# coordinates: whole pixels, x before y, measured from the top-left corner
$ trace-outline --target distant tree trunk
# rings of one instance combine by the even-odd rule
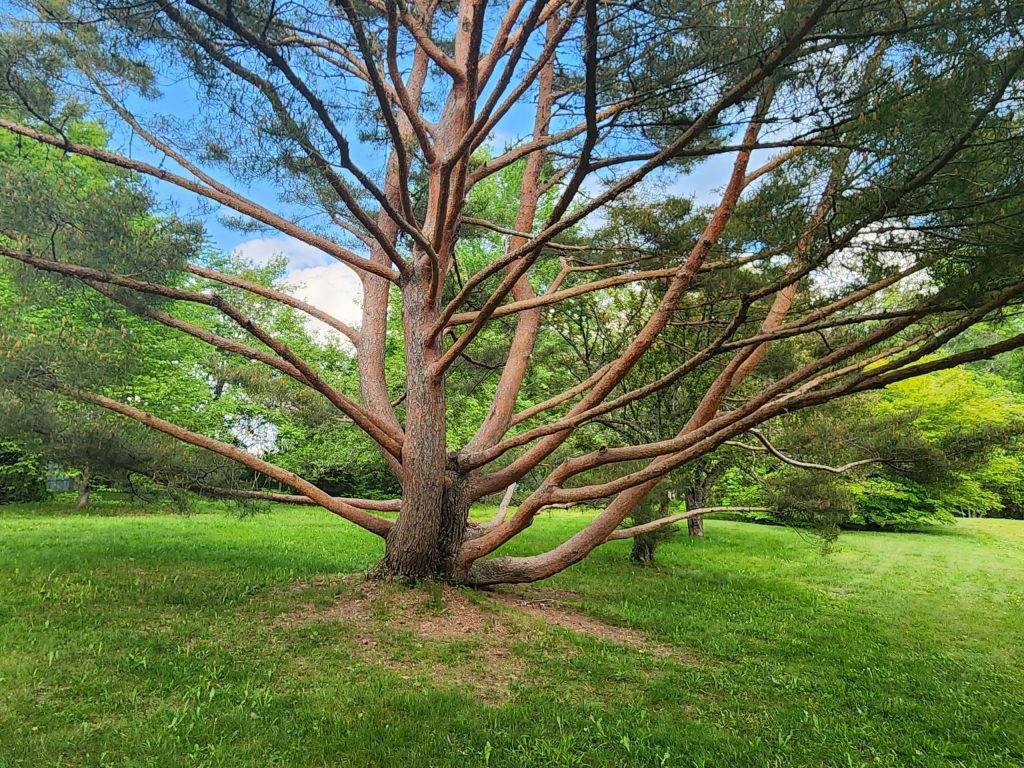
[[[82,469],[80,476],[77,479],[75,485],[78,494],[76,504],[76,508],[82,510],[87,509],[89,504],[91,488],[92,472],[88,467]]]
[[[687,511],[706,507],[709,496],[709,488],[702,485],[690,490],[685,493],[685,502]],[[704,524],[703,515],[697,515],[687,519],[687,523],[688,535],[701,538],[704,538]]]
[[[637,564],[644,565],[653,564],[659,539],[663,534],[662,530],[641,534],[633,537],[633,544],[630,556],[631,561]],[[649,516],[651,521],[666,516],[671,499],[667,496],[662,499],[655,512]],[[636,515],[634,515],[634,520],[639,523],[648,522],[647,520],[636,521]]]
[[[633,544],[630,556],[631,561],[640,565],[652,564],[654,560],[657,543],[657,538],[652,532],[647,534],[641,534],[633,537]]]

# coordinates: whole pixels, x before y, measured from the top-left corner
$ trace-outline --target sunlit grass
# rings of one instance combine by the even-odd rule
[[[576,611],[647,634],[653,643],[678,650],[678,659],[654,659],[604,640],[557,629],[512,646],[527,673],[500,698],[481,698],[460,681],[458,670],[477,650],[473,642],[428,648],[409,635],[395,636],[394,654],[444,664],[445,676],[408,674],[361,652],[357,635],[344,621],[326,620],[285,626],[278,619],[304,606],[330,606],[340,590],[332,575],[365,571],[381,553],[380,541],[322,512],[294,508],[240,518],[225,505],[197,515],[127,514],[124,507],[81,516],[55,504],[45,508],[0,508],[0,766],[480,766],[1013,766],[1024,761],[1024,522],[974,519],[940,532],[908,534],[846,533],[828,557],[816,543],[791,530],[708,519],[706,541],[678,538],[659,549],[660,566],[641,570],[627,563],[628,542],[615,543],[540,588],[560,590]],[[513,549],[525,553],[548,547],[586,522],[582,514],[544,514]]]

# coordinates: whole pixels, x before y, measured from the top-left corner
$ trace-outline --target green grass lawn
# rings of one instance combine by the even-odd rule
[[[970,519],[949,530],[914,534],[847,533],[828,557],[816,543],[791,530],[709,520],[705,542],[679,537],[659,550],[660,566],[641,570],[627,563],[628,542],[607,546],[582,565],[526,592],[606,624],[629,628],[662,653],[545,623],[480,593],[457,593],[459,604],[493,620],[481,633],[437,638],[397,621],[395,600],[429,626],[448,600],[438,587],[421,589],[419,603],[389,592],[355,620],[344,608],[362,588],[349,576],[368,568],[380,554],[380,542],[323,512],[290,509],[240,518],[224,509],[192,516],[71,514],[53,507],[0,509],[0,767],[19,766],[827,766],[1024,766],[1024,522]],[[551,545],[585,521],[563,512],[541,518],[515,548],[525,553]]]

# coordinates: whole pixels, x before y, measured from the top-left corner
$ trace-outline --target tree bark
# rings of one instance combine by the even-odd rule
[[[685,502],[687,510],[701,509],[707,505],[708,493],[706,488],[699,487],[685,492]],[[688,534],[693,537],[704,538],[704,526],[703,515],[697,515],[687,519],[687,524]]]
[[[419,289],[406,291],[402,309],[408,370],[406,385],[406,436],[401,464],[407,468],[403,480],[402,505],[398,519],[386,538],[385,556],[373,574],[388,580],[411,582],[433,578],[450,579],[455,557],[464,539],[468,516],[469,501],[465,493],[465,482],[455,469],[455,462],[448,457],[446,443],[446,413],[444,383],[441,377],[423,374],[435,363],[441,352],[440,337],[433,341],[427,339],[430,325],[429,273],[422,269],[409,278],[420,282]]]
[[[659,530],[645,533],[640,533],[633,537],[633,544],[630,556],[631,561],[637,564],[644,565],[653,564],[658,543],[665,535],[663,531]],[[671,498],[666,495],[661,501],[656,510],[652,508],[644,514],[638,514],[641,504],[634,512],[633,518],[636,523],[650,522],[665,516],[671,503]]]
[[[432,477],[414,474],[410,476],[399,519],[386,539],[385,557],[370,575],[391,581],[412,582],[433,579],[452,581],[458,580],[455,572],[457,555],[466,535],[470,505],[465,490],[465,479],[451,471],[445,471],[443,483],[431,482]],[[414,498],[421,500],[419,504],[410,504],[408,500]]]
[[[87,509],[90,501],[92,470],[86,467],[81,472],[75,483],[77,492],[76,509],[83,510]]]
[[[646,565],[653,564],[658,541],[654,533],[638,534],[633,539],[633,544],[630,555],[630,560],[636,564],[641,565]]]

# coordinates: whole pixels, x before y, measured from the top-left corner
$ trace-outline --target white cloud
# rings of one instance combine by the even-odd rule
[[[290,293],[342,321],[349,324],[358,326],[361,320],[362,288],[360,281],[352,270],[340,263],[334,263],[291,270],[288,274],[288,282],[292,285]],[[318,320],[310,318],[306,326],[320,337],[338,333]]]
[[[331,258],[318,249],[291,237],[271,237],[254,239],[243,242],[236,247],[235,253],[244,257],[256,265],[266,265],[274,256],[283,255],[287,257],[289,265],[289,270],[320,266],[330,262]]]
[[[237,246],[235,253],[258,265],[267,263],[275,256],[282,255],[287,258],[286,276],[289,293],[346,323],[358,326],[361,320],[362,286],[358,277],[352,269],[336,261],[316,248],[290,237],[273,237],[248,240]],[[307,325],[310,331],[323,339],[341,339],[341,335],[317,319],[309,318]]]

